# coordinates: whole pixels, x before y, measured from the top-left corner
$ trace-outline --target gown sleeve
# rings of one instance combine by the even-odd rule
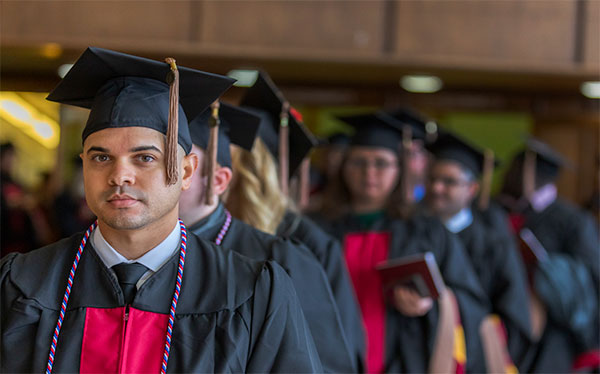
[[[251,341],[252,341],[248,364],[246,368],[246,372],[301,373],[309,373],[323,372],[320,360],[293,286],[290,279],[282,268],[273,262],[267,262],[255,285],[255,293],[250,326]]]
[[[340,242],[332,236],[322,230],[306,217],[302,217],[295,231],[291,234],[291,238],[295,239],[306,245],[317,258],[322,265],[329,282],[347,340],[356,368],[364,367],[363,359],[365,352],[365,337],[362,325],[362,320],[356,298],[345,263]]]
[[[44,308],[34,299],[26,297],[18,286],[11,278],[11,273],[15,259],[19,256],[15,253],[11,253],[3,258],[1,262],[1,324],[2,338],[0,362],[0,372],[43,372],[48,358],[50,340],[51,336],[46,337],[44,331],[48,331],[53,319],[56,324],[56,314]]]

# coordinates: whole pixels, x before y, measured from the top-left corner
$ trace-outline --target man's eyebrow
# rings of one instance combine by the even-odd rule
[[[162,151],[158,148],[157,147],[152,145],[147,145],[149,146],[140,146],[132,148],[128,151],[133,153],[136,152],[152,150],[158,152],[162,154]]]
[[[108,149],[102,147],[96,146],[92,146],[85,152],[87,153],[94,152],[94,151],[98,152],[107,153],[109,152]]]

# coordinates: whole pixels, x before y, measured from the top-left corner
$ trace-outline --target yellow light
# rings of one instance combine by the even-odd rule
[[[15,118],[23,122],[27,122],[31,120],[32,115],[27,109],[16,102],[12,100],[8,99],[3,99],[0,101],[2,109],[8,112]]]
[[[0,92],[0,117],[20,129],[26,134],[48,149],[53,149],[58,146],[59,140],[60,127],[57,122],[40,112],[17,94],[13,92]]]
[[[41,55],[49,59],[55,59],[61,56],[63,51],[62,47],[57,43],[47,43],[41,46],[40,53]]]
[[[35,130],[42,138],[47,139],[51,139],[54,134],[54,131],[51,124],[47,122],[43,121],[33,121],[33,126]]]

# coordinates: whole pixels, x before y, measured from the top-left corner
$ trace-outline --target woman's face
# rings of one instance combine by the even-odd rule
[[[343,165],[343,179],[350,193],[352,202],[372,203],[385,203],[396,187],[399,180],[399,175],[400,171],[398,158],[395,152],[384,148],[360,146],[353,146],[348,150],[348,154],[345,162]]]

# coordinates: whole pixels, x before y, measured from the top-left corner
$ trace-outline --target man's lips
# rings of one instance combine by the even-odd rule
[[[117,208],[122,208],[129,207],[133,205],[139,201],[135,198],[131,196],[127,195],[113,195],[107,200],[109,204]]]

